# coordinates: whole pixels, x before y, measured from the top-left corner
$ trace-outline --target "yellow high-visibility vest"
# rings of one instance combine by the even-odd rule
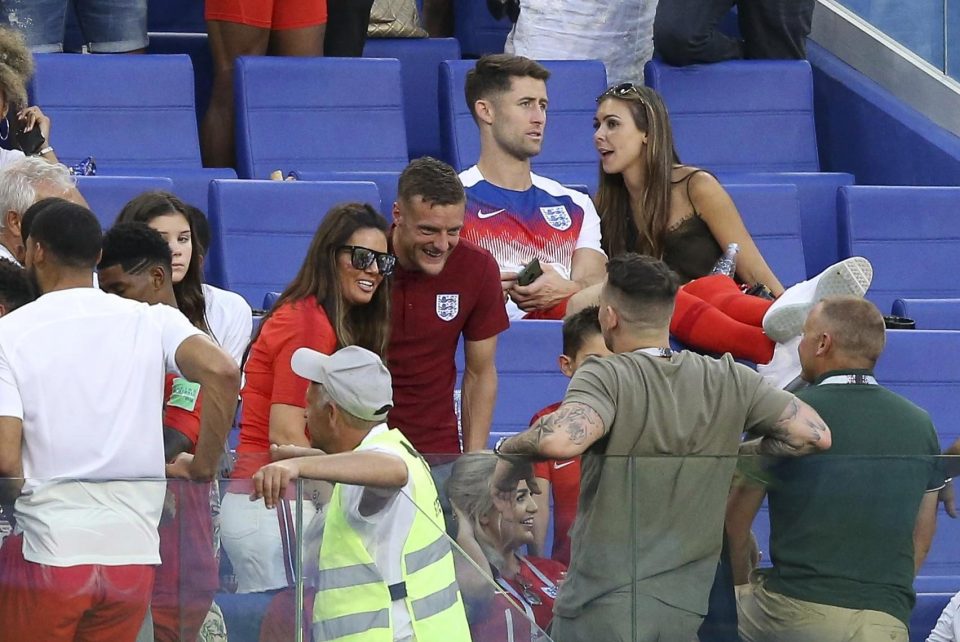
[[[390,642],[394,641],[392,607],[394,600],[403,599],[410,615],[417,642],[467,642],[471,640],[462,598],[456,581],[453,555],[443,527],[443,516],[429,466],[398,430],[392,429],[368,439],[365,443],[385,446],[405,461],[413,481],[413,498],[401,497],[396,501],[414,501],[417,509],[412,526],[403,546],[399,569],[401,581],[389,586],[360,537],[348,522],[339,484],[335,486],[328,511],[320,550],[318,591],[315,600],[313,618],[316,642]]]

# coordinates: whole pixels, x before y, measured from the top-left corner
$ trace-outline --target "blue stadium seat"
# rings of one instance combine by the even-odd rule
[[[311,239],[320,221],[332,205],[350,201],[366,202],[379,209],[379,196],[375,184],[367,182],[341,182],[337,183],[234,180],[216,180],[211,183],[208,215],[211,229],[211,244],[207,269],[211,283],[241,294],[252,307],[259,305],[267,292],[282,291],[295,275],[305,256]]]
[[[817,172],[819,165],[814,117],[812,71],[807,61],[736,61],[684,67],[673,67],[653,59],[645,67],[646,84],[660,92],[669,111],[679,155],[682,161],[717,172],[738,171],[765,172]]]
[[[147,176],[160,175],[171,179],[173,183],[173,191],[180,199],[205,211],[208,201],[209,184],[213,180],[219,179],[224,180],[237,178],[236,172],[231,168],[204,168],[165,167],[161,168],[125,168],[117,175],[126,176]],[[98,175],[108,175],[108,174],[98,171]]]
[[[943,610],[953,596],[953,593],[918,593],[916,603],[909,624],[909,642],[925,642]]]
[[[92,176],[90,177],[77,177],[77,185],[78,189],[98,219],[104,230],[112,226],[117,216],[125,204],[133,198],[146,191],[156,190],[173,191],[173,182],[167,177],[120,177]]]
[[[189,54],[193,67],[194,75],[195,107],[199,123],[208,106],[213,79],[213,63],[206,33],[163,33],[149,33],[149,44],[146,53],[153,54]]]
[[[926,330],[960,330],[960,299],[910,299],[898,298],[893,302],[892,315],[914,319],[917,324],[917,329]]]
[[[566,391],[568,380],[559,370],[557,358],[562,351],[562,321],[522,320],[513,322],[508,330],[499,335],[496,354],[496,364],[498,375],[498,394],[491,430],[491,438],[517,433],[527,428],[531,417],[541,409],[562,399]],[[461,348],[457,354],[457,368],[459,373],[463,372],[463,357]]]
[[[381,207],[380,211],[388,220],[392,220],[392,211],[393,205],[396,200],[398,182],[400,171],[380,172],[347,172],[325,171],[295,171],[294,175],[298,180],[307,181],[366,181],[373,182],[377,185],[380,196]]]
[[[716,177],[725,185],[746,184],[794,184],[797,188],[807,277],[814,276],[830,265],[840,260],[837,235],[837,191],[840,186],[855,184],[853,175],[845,173],[765,172],[719,172]]]
[[[542,63],[552,72],[547,84],[550,105],[542,153],[532,159],[533,171],[564,184],[586,185],[592,195],[597,189],[599,172],[598,157],[592,141],[592,122],[596,106],[594,99],[606,88],[606,71],[601,61],[549,61]],[[448,61],[441,64],[440,81],[440,111],[441,137],[445,160],[460,172],[476,163],[480,152],[479,132],[464,98],[464,87],[467,72],[474,67],[474,61]]]
[[[400,60],[402,80],[408,154],[411,159],[427,156],[440,157],[442,152],[439,131],[438,88],[439,66],[442,61],[460,59],[460,46],[455,38],[400,38],[378,39],[367,39],[363,52],[365,57],[376,58],[396,58]]]
[[[874,264],[874,281],[867,296],[883,310],[889,310],[895,298],[960,298],[960,281],[956,278],[960,268],[960,219],[957,215],[957,205],[960,201],[960,187],[895,187],[849,186],[840,188],[838,198],[841,252],[847,256],[862,255]]]
[[[915,330],[887,330],[887,346],[876,368],[877,379],[884,385],[914,402],[929,412],[937,429],[943,449],[953,443],[960,435],[960,361],[954,357],[960,353],[960,332]],[[956,558],[960,563],[960,551]]]
[[[401,171],[408,161],[400,63],[395,59],[242,57],[237,60],[235,76],[237,170],[242,178],[267,178],[273,170],[348,171]]]
[[[806,273],[797,188],[793,185],[768,184],[764,185],[728,185],[727,190],[737,207],[748,230],[771,269],[785,287],[806,279]]]
[[[73,164],[91,155],[96,159],[99,174],[118,175],[126,168],[201,167],[198,133],[194,101],[193,68],[187,55],[92,55],[38,54],[36,58],[36,71],[31,84],[31,97],[53,121],[57,154],[64,163]]]
[[[495,20],[488,10],[485,3],[478,0],[460,0],[453,3],[454,17],[454,35],[459,42],[464,56],[470,58],[476,58],[486,54],[497,53],[502,53],[507,35],[513,26],[507,18]]]
[[[275,305],[281,294],[281,292],[269,292],[265,294],[263,301],[263,310],[269,310]]]

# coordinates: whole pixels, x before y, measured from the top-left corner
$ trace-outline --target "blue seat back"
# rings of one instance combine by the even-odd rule
[[[799,203],[796,185],[729,185],[727,190],[737,207],[750,234],[770,268],[784,286],[788,286],[806,278],[806,271],[800,221]]]
[[[838,239],[837,204],[837,194],[839,187],[854,184],[854,176],[846,173],[770,172],[722,172],[716,175],[724,185],[747,184],[792,184],[796,186],[800,212],[801,229],[807,277],[812,277],[840,259]]]
[[[173,191],[173,183],[171,179],[164,177],[125,177],[91,176],[89,177],[77,177],[77,187],[95,215],[104,230],[112,226],[121,210],[126,203],[143,192],[155,190]]]
[[[209,219],[211,230],[211,246],[208,256],[208,274],[213,284],[241,294],[252,307],[259,306],[267,292],[282,291],[296,274],[306,255],[311,239],[324,216],[333,205],[351,201],[366,202],[379,209],[379,197],[374,183],[354,182],[329,183],[234,180],[215,180],[210,187]]]
[[[653,59],[645,67],[646,84],[661,93],[669,112],[678,152],[682,161],[714,171],[814,172],[819,170],[814,114],[812,72],[807,61],[736,61],[684,67],[673,67]]]
[[[455,38],[393,38],[367,39],[363,52],[365,57],[378,58],[397,58],[401,64],[401,71],[408,154],[411,159],[427,156],[441,157],[438,100],[439,64],[446,60],[460,59],[460,46]]]
[[[592,122],[596,106],[594,99],[606,88],[606,71],[600,61],[548,61],[543,63],[552,74],[546,85],[550,103],[542,152],[532,159],[533,171],[564,184],[586,185],[592,195],[597,189],[599,172],[598,157],[592,141]],[[480,152],[479,132],[464,98],[464,88],[467,72],[474,67],[474,61],[448,61],[441,64],[440,81],[440,120],[444,159],[459,172],[477,163]]]
[[[453,2],[454,20],[454,34],[459,43],[465,57],[476,58],[486,54],[503,53],[507,35],[512,27],[511,21],[505,17],[500,20],[495,20],[486,7],[486,2],[474,1]]]
[[[397,188],[400,172],[393,171],[389,172],[311,171],[298,171],[294,173],[298,180],[307,181],[366,181],[376,183],[380,197],[381,212],[387,220],[392,220],[392,210],[397,194]]]
[[[895,187],[852,186],[839,188],[838,207],[840,218],[840,240],[843,251],[848,256],[859,255],[868,258],[874,265],[873,283],[867,296],[883,310],[889,310],[895,298],[960,298],[960,281],[956,278],[960,270],[960,219],[957,215],[957,206],[960,201],[960,188],[944,187]]]
[[[98,176],[163,176],[173,181],[173,191],[180,199],[205,211],[207,207],[209,186],[211,181],[217,179],[237,179],[236,172],[231,168],[204,168],[164,167],[154,168],[144,167],[116,168],[109,165],[102,169],[98,164]]]
[[[36,72],[31,84],[31,97],[53,121],[56,134],[55,142],[58,156],[63,163],[72,164],[92,155],[99,167],[121,169],[129,167],[154,168],[169,166],[185,168],[200,168],[201,164],[194,96],[194,77],[190,58],[185,55],[78,55],[38,54],[36,58]]]
[[[960,330],[960,299],[921,299],[899,298],[893,302],[892,311],[893,315],[910,318],[916,321],[917,329],[926,330]]]
[[[559,370],[557,358],[562,351],[562,321],[520,320],[512,322],[508,330],[498,336],[496,358],[498,381],[497,400],[491,430],[491,439],[508,434],[514,434],[527,428],[531,417],[543,408],[563,399],[569,381]],[[457,369],[460,374],[464,370],[462,348],[457,352]]]
[[[149,37],[149,44],[147,48],[147,54],[186,54],[190,56],[194,72],[194,84],[195,108],[199,123],[208,108],[213,79],[213,61],[206,33],[158,33],[150,32]]]
[[[237,171],[242,178],[266,178],[275,170],[401,171],[408,162],[400,62],[394,59],[242,57],[237,60],[235,70],[236,132]]]
[[[880,383],[910,400],[928,411],[936,427],[943,449],[953,443],[960,435],[960,361],[952,356],[960,353],[960,332],[915,330],[888,330],[886,346],[875,370]]]

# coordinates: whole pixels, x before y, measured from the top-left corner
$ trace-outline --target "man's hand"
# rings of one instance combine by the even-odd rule
[[[191,467],[194,457],[191,453],[180,453],[174,460],[166,465],[166,477],[171,478],[184,479],[189,480],[193,479],[191,475]]]
[[[513,271],[501,271],[500,274],[501,287],[504,293],[504,297],[506,298],[510,289],[515,286],[518,277],[518,273]]]
[[[950,518],[957,518],[958,514],[955,501],[955,493],[953,481],[951,480],[946,483],[939,493],[939,501],[943,503],[944,509]]]
[[[499,455],[491,483],[491,491],[494,504],[500,513],[513,510],[514,498],[519,482],[525,480],[532,495],[540,494],[540,490],[535,478],[534,471],[531,461],[527,457],[516,455]]]
[[[269,464],[260,469],[253,477],[254,489],[250,496],[251,502],[263,497],[266,508],[274,508],[291,482],[299,477],[299,461],[295,458]]]
[[[322,450],[318,449],[288,444],[284,445],[271,444],[269,453],[271,461],[279,461],[293,458],[320,455],[326,454]]]
[[[577,283],[565,278],[550,264],[545,263],[541,264],[543,274],[527,287],[515,284],[509,289],[509,295],[521,310],[527,311],[549,309],[579,291],[580,287]]]

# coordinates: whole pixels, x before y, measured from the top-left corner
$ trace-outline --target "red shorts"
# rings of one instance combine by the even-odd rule
[[[25,561],[22,552],[22,535],[14,535],[7,538],[0,549],[0,625],[5,639],[53,642],[81,640],[85,642],[112,642],[136,639],[144,619],[149,602],[154,578],[154,567],[145,565],[114,566],[88,565],[56,567]]]
[[[327,13],[326,0],[205,0],[205,20],[232,22],[272,30],[287,30],[321,25],[327,23]]]

